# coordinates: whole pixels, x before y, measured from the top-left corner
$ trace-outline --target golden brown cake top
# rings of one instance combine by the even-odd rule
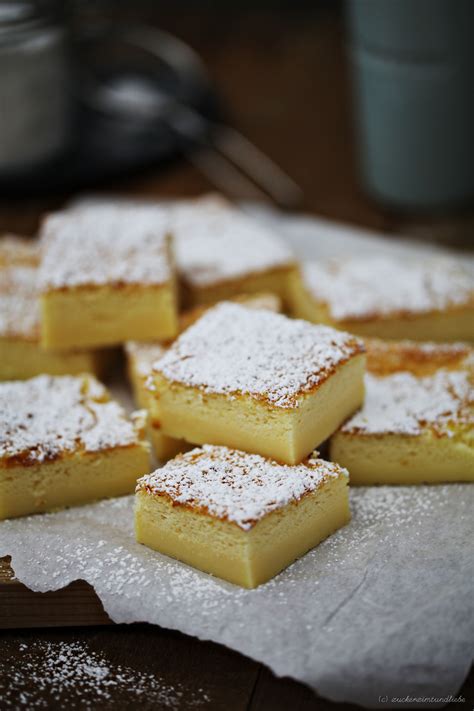
[[[438,436],[452,437],[472,429],[474,425],[474,367],[473,350],[461,344],[448,345],[410,344],[403,342],[388,349],[388,356],[394,367],[385,374],[380,374],[381,348],[380,344],[374,371],[374,357],[369,355],[372,372],[366,374],[366,396],[362,408],[342,426],[342,432],[354,434],[398,434],[416,436],[429,429]],[[432,347],[434,353],[431,372],[426,365],[429,361],[429,352]],[[422,368],[418,368],[418,362],[422,362]],[[409,366],[403,370],[403,364]]]
[[[31,465],[54,459],[75,452],[95,452],[136,444],[139,440],[137,429],[132,421],[127,419],[124,409],[117,403],[110,400],[107,389],[91,376],[50,376],[42,375],[26,381],[16,381],[0,383],[0,465],[18,464]]]
[[[402,260],[376,256],[318,263],[310,262],[302,265],[302,277],[306,287],[315,300],[326,304],[330,317],[336,321],[365,321],[379,318],[411,316],[474,303],[474,274],[457,261],[440,258],[425,260]]]
[[[317,452],[302,464],[290,466],[284,465],[255,454],[250,454],[220,446],[205,445],[189,452],[181,454],[156,471],[139,479],[136,491],[143,491],[157,495],[167,495],[175,505],[182,505],[217,518],[235,523],[246,532],[268,514],[300,500],[304,495],[314,491],[330,479],[348,475],[347,471],[335,464],[317,458]]]
[[[175,245],[176,259],[178,271],[184,282],[193,287],[209,287],[226,281],[242,279],[248,276],[284,267],[288,267],[294,263],[294,257],[291,251],[272,231],[255,219],[250,218],[241,211],[222,200],[211,197],[205,197],[199,200],[185,201],[176,204],[170,208],[170,223]]]
[[[40,271],[40,286],[42,291],[63,289],[85,286],[111,286],[134,285],[157,286],[167,283],[172,278],[172,271],[165,214],[160,207],[144,205],[99,204],[78,210],[71,210],[51,215],[44,222],[41,233],[43,255]]]
[[[282,315],[229,302],[222,302],[210,310],[176,340],[163,357],[154,365],[154,370],[170,381],[201,389],[208,393],[235,395],[246,394],[280,408],[294,408],[299,406],[299,397],[317,388],[344,363],[364,350],[362,341],[351,335],[325,326],[317,326],[301,320],[290,319]]]
[[[39,326],[40,320],[37,287],[37,269],[33,266],[14,266],[0,268],[0,337],[18,337],[36,341],[39,335]]]
[[[426,342],[417,342],[408,340],[400,341],[385,341],[377,339],[364,339],[367,351],[367,369],[374,375],[386,375],[400,371],[407,371],[419,376],[428,375],[441,368],[452,369],[460,368],[466,360],[474,359],[474,349],[467,344],[461,343],[450,343],[446,344]]]
[[[140,377],[147,378],[152,372],[152,367],[155,362],[161,358],[166,351],[166,347],[158,343],[154,342],[128,341],[125,345],[125,351],[129,362],[131,363],[134,370]]]
[[[39,241],[35,239],[15,235],[7,234],[0,237],[0,267],[12,265],[28,265],[33,266],[39,263]]]

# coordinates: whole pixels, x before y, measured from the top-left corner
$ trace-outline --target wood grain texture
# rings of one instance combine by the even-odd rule
[[[133,692],[131,681],[134,675],[151,675],[164,686],[182,690],[184,697],[170,707],[178,710],[199,709],[215,711],[355,711],[359,706],[331,702],[320,697],[307,687],[289,678],[277,678],[264,666],[220,645],[195,639],[176,632],[147,625],[124,626],[7,631],[0,634],[0,708],[27,708],[24,704],[15,706],[2,704],[2,689],[6,700],[13,679],[24,690],[43,703],[29,706],[57,710],[67,708],[112,709],[116,711],[139,708],[152,710],[170,708],[156,703],[152,693],[146,690],[131,704],[129,692]],[[69,645],[77,643],[90,654],[98,655],[112,671],[118,668],[129,678],[130,682],[109,688],[107,702],[98,694],[89,694],[85,706],[82,690],[69,687],[54,698],[47,680],[38,690],[38,684],[29,684],[28,679],[42,668],[44,649],[61,651],[60,645]],[[471,675],[458,693],[469,703],[474,700],[474,675]],[[190,699],[196,690],[206,697],[204,702],[200,703]],[[445,708],[471,708],[461,703],[454,703]]]
[[[0,629],[14,629],[40,627],[83,626],[111,624],[111,620],[105,612],[101,603],[93,588],[86,581],[76,581],[64,588],[55,592],[37,593],[32,591],[15,579],[12,569],[6,559],[0,559]]]

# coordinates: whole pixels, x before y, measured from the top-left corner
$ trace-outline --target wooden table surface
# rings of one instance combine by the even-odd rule
[[[297,12],[284,6],[278,11],[250,6],[237,10],[204,6],[184,12],[153,10],[153,20],[188,41],[204,58],[236,126],[294,177],[305,193],[305,211],[389,232],[406,232],[464,249],[473,247],[474,209],[446,216],[399,215],[372,202],[358,187],[350,104],[350,94],[343,42],[343,28],[338,3],[323,3]],[[0,561],[0,658],[0,708],[33,707],[33,698],[37,706],[50,709],[79,706],[83,698],[64,688],[56,697],[51,690],[34,681],[34,673],[41,672],[45,648],[60,649],[63,644],[77,643],[90,654],[101,655],[109,665],[128,669],[124,684],[111,687],[105,696],[87,696],[89,708],[133,708],[138,698],[130,696],[136,675],[148,673],[179,692],[168,701],[158,698],[153,683],[138,699],[142,708],[198,708],[232,710],[326,709],[349,708],[321,699],[303,685],[289,679],[278,679],[265,667],[219,645],[148,625],[112,626],[91,588],[80,580],[59,593],[35,594],[15,584],[15,598],[11,594],[11,569]],[[170,196],[196,195],[214,187],[184,160],[164,170],[159,169],[106,187],[108,191],[120,191],[127,195]],[[0,231],[6,230],[34,234],[41,214],[61,205],[67,195],[48,199],[0,203]],[[472,673],[460,693],[468,700],[474,700],[474,677]],[[45,627],[32,629],[4,629],[40,624]],[[59,619],[64,627],[47,628]]]

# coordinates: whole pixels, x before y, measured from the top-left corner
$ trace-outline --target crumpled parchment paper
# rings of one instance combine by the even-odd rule
[[[351,491],[352,522],[267,584],[248,592],[136,544],[133,533],[133,496],[59,512],[0,523],[0,556],[11,555],[16,578],[35,591],[57,590],[78,578],[92,583],[110,617],[117,622],[146,621],[226,645],[268,665],[278,675],[287,675],[306,683],[329,699],[389,708],[393,698],[445,698],[456,694],[471,666],[474,643],[474,487],[469,485],[358,488]],[[392,251],[408,256],[423,252],[424,247],[399,244],[305,218],[285,220],[277,222],[300,256],[309,256]],[[415,707],[434,704],[416,702]]]
[[[12,554],[12,566],[19,580],[35,591],[55,590],[81,578],[93,585],[111,618],[117,622],[145,621],[222,643],[268,665],[277,675],[287,675],[305,682],[327,698],[377,707],[384,697],[453,697],[468,673],[472,657],[474,634],[474,558],[471,551],[474,538],[474,487],[467,485],[362,488],[351,491],[352,522],[270,582],[254,590],[244,590],[200,572],[135,543],[133,532],[133,496],[54,513],[0,523],[0,555]]]

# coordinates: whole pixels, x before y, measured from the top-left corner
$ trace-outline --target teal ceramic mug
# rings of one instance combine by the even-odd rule
[[[362,181],[367,191],[380,200],[400,208],[443,208],[462,203],[474,198],[474,44],[471,34],[474,28],[474,0],[348,0],[349,55],[352,69],[355,114]]]

